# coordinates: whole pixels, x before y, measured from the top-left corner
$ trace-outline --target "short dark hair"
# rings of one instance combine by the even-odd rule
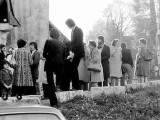
[[[5,47],[5,45],[4,44],[0,44],[0,50],[3,50],[1,49]]]
[[[101,34],[100,36],[98,36],[99,41],[100,39],[104,44],[104,38]]]
[[[122,43],[121,46],[122,49],[126,49],[127,47],[126,43]]]
[[[55,39],[58,39],[60,35],[59,36],[59,31],[53,28],[50,33],[50,36]]]
[[[143,39],[145,38],[140,38],[139,42],[144,43],[142,44],[147,45],[147,40]]]
[[[27,42],[25,40],[21,39],[20,38],[17,42],[18,49],[19,48],[21,48],[25,46]]]
[[[116,44],[119,40],[120,39],[114,39],[112,42],[112,46],[115,46]]]
[[[3,60],[2,62],[2,66],[3,65],[7,64],[10,65],[10,64],[7,60]]]
[[[65,25],[69,25],[67,26],[71,27],[75,26],[75,23],[73,19],[67,19],[65,23],[67,24]]]
[[[29,46],[30,45],[33,45],[34,46],[36,50],[38,50],[38,46],[36,42],[30,42]]]
[[[91,40],[90,42],[89,40],[89,44],[94,47],[96,47],[97,46],[95,41]]]

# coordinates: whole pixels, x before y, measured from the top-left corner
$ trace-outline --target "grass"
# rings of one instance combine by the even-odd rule
[[[134,89],[128,90],[130,91],[125,94],[112,94],[108,95],[102,94],[94,98],[88,98],[84,96],[75,96],[73,99],[63,103],[60,103],[61,108],[59,108],[66,118],[68,120],[160,120],[160,85],[156,85],[158,86],[152,86],[144,87],[146,88],[141,87]],[[43,105],[49,105],[49,101],[47,100],[42,100]]]
[[[77,96],[73,98],[73,99],[66,102],[60,104],[61,107],[59,108],[66,118],[68,120],[159,120],[160,116],[160,86],[153,86],[149,87],[143,88],[138,88],[133,90],[126,94],[113,94],[107,95],[103,94],[91,99],[84,96]]]

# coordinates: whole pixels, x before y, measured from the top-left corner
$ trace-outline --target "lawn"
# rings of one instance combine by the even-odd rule
[[[66,118],[68,120],[160,120],[160,86],[149,86],[151,87],[133,89],[129,89],[126,93],[127,94],[113,94],[107,95],[103,94],[98,96],[94,98],[89,98],[82,96],[77,96],[75,97],[71,100],[60,104],[61,107],[59,108]]]
[[[108,95],[102,94],[96,97],[92,98],[88,98],[84,96],[77,96],[73,98],[73,99],[63,103],[60,103],[60,108],[59,108],[66,118],[68,120],[160,120],[160,85],[156,85],[158,86],[152,86],[144,88],[128,89],[125,94],[112,94]],[[48,100],[44,101],[42,101],[44,105],[49,105]]]

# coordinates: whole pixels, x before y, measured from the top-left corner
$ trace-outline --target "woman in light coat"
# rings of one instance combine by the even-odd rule
[[[81,58],[78,68],[79,76],[80,84],[80,88],[83,90],[87,90],[88,89],[87,86],[88,82],[89,84],[90,76],[90,71],[89,73],[88,68],[90,57],[90,52],[88,48],[84,42],[85,53],[85,57],[83,58]]]
[[[118,78],[119,80],[122,76],[122,72],[121,68],[122,64],[122,57],[121,48],[119,46],[119,41],[120,40],[116,39],[112,41],[112,45],[110,49],[110,70],[111,82],[111,86],[118,86]]]
[[[95,41],[91,41],[89,42],[89,46],[91,53],[91,58],[90,63],[96,64],[100,65],[101,69],[101,70],[102,71],[98,72],[91,71],[90,75],[91,85],[93,87],[98,87],[98,82],[103,82],[104,81],[103,72],[101,61],[101,54],[97,47],[96,42]]]

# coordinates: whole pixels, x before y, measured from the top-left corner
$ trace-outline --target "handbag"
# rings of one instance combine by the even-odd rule
[[[148,52],[144,54],[144,61],[151,61],[152,60],[152,56],[150,52],[149,54]]]
[[[101,68],[102,69],[100,65],[98,64],[89,63],[88,70],[90,71],[97,72],[101,72]]]
[[[152,54],[148,48],[147,48],[145,49],[144,50],[144,54],[142,51],[143,55],[143,60],[146,61],[151,61],[152,59]]]

